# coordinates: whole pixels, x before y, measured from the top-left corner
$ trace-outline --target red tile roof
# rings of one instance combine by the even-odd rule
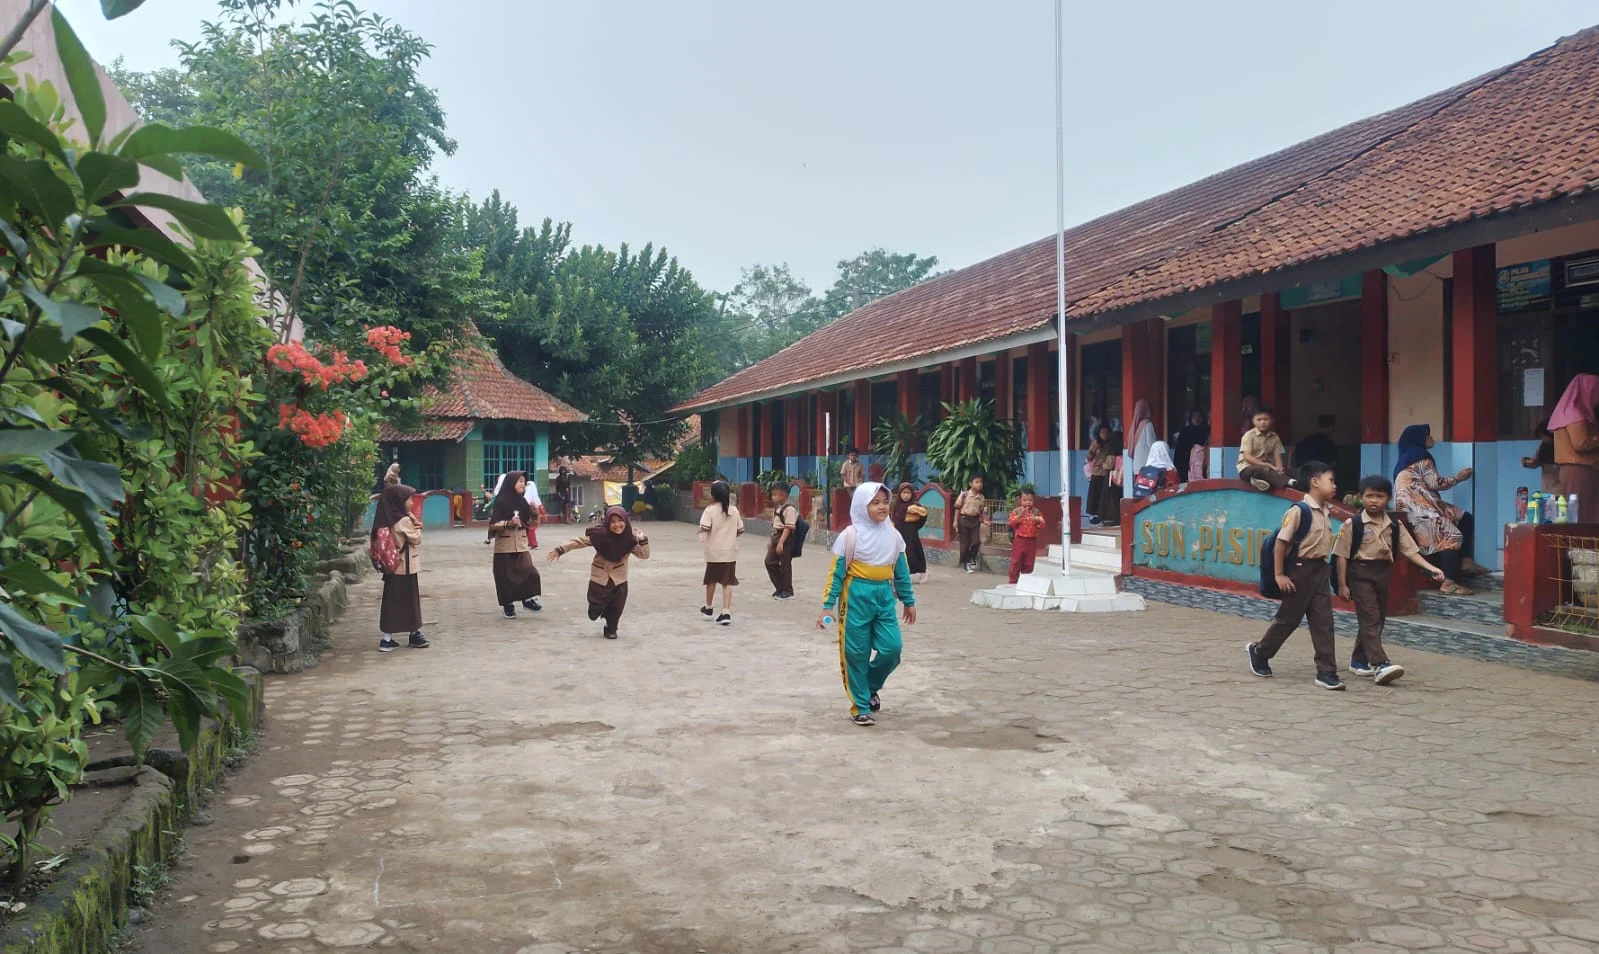
[[[468,433],[474,420],[499,420],[553,423],[574,423],[587,420],[587,415],[507,371],[491,344],[470,323],[458,346],[459,363],[448,391],[429,390],[423,397],[422,413],[426,421],[422,429],[412,432],[402,432],[386,425],[381,430],[379,439],[392,442],[460,439]]]
[[[1069,319],[1080,319],[1257,274],[1334,256],[1513,208],[1592,190],[1599,182],[1599,32],[1596,27],[1508,67],[1380,115],[1363,120],[1067,230]],[[842,378],[1043,330],[1055,314],[1054,235],[862,307],[774,356],[706,389],[676,410],[689,411],[733,404],[830,378]]]

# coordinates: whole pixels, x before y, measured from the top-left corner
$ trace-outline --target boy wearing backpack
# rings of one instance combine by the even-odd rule
[[[1402,676],[1406,670],[1390,661],[1381,642],[1393,565],[1401,556],[1441,583],[1445,574],[1426,560],[1409,531],[1386,511],[1392,492],[1391,482],[1380,474],[1364,477],[1359,487],[1362,512],[1345,523],[1333,548],[1338,594],[1355,604],[1359,627],[1350,667],[1352,674],[1372,676],[1377,685],[1390,684]]]
[[[1300,485],[1308,488],[1303,502],[1294,504],[1285,514],[1270,555],[1275,581],[1283,602],[1261,641],[1249,643],[1246,648],[1252,673],[1263,678],[1272,676],[1270,662],[1303,620],[1308,620],[1317,671],[1315,683],[1326,690],[1341,690],[1345,688],[1338,675],[1331,600],[1329,555],[1333,544],[1328,505],[1336,499],[1337,489],[1332,468],[1325,463],[1312,461],[1301,468]]]
[[[798,525],[798,509],[789,504],[789,488],[783,485],[774,485],[768,490],[773,509],[772,531],[764,564],[774,588],[773,598],[780,601],[793,599],[792,565],[793,553],[790,541]]]

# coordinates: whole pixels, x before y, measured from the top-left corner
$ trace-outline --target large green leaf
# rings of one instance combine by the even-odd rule
[[[153,360],[161,355],[165,344],[166,321],[157,305],[176,308],[180,315],[186,304],[179,293],[167,286],[130,269],[85,256],[80,262],[77,275],[92,282],[110,299],[119,319],[131,329],[144,355]]]
[[[173,318],[182,317],[185,313],[187,304],[181,293],[167,285],[140,273],[134,273],[134,280],[141,284],[159,307]]]
[[[119,246],[139,252],[186,275],[191,274],[196,268],[187,251],[162,234],[151,230],[131,229],[116,224],[109,219],[102,218],[89,221],[88,227],[92,236],[86,243],[91,248]]]
[[[98,144],[106,122],[106,106],[98,69],[68,22],[57,9],[52,8],[52,20],[58,55],[62,62],[73,98],[82,117],[91,147]]]
[[[30,253],[30,247],[24,238],[16,232],[8,221],[0,218],[0,232],[12,254],[21,262],[26,263]]]
[[[23,296],[39,308],[43,315],[60,329],[60,336],[63,341],[68,341],[97,324],[104,316],[100,309],[74,302],[51,298],[31,284],[22,287]]]
[[[21,654],[52,673],[59,674],[65,672],[65,654],[61,637],[52,630],[26,617],[10,603],[0,601],[0,628]]]
[[[24,139],[38,146],[65,164],[69,165],[65,151],[62,147],[58,136],[48,127],[41,123],[15,102],[8,100],[0,101],[0,131],[15,138]]]
[[[144,0],[100,0],[104,17],[109,20],[117,19],[137,9],[143,4]]]
[[[48,593],[62,602],[80,606],[81,601],[76,593],[54,579],[42,568],[31,560],[22,558],[0,569],[0,579],[11,585],[20,587],[35,595]]]
[[[22,708],[23,704],[18,691],[18,685],[12,663],[8,657],[0,655],[0,700],[18,709]]]
[[[198,739],[201,721],[205,708],[198,699],[183,692],[175,692],[171,690],[171,684],[163,682],[167,689],[167,713],[178,734],[181,749],[186,753],[193,752]]]
[[[70,185],[59,176],[48,161],[40,159],[23,161],[10,156],[0,155],[0,178],[11,187],[18,202],[53,228],[60,228],[62,223],[77,210],[77,200]]]
[[[175,180],[183,180],[185,176],[185,171],[181,162],[175,156],[164,154],[144,156],[139,162]]]
[[[81,491],[102,511],[111,512],[125,499],[126,491],[118,467],[104,462],[83,459],[74,448],[68,446],[51,450],[39,455],[57,480],[68,487]]]
[[[100,327],[82,332],[81,337],[115,359],[132,378],[139,383],[148,396],[170,408],[171,403],[164,384],[148,365],[120,339]]]
[[[143,678],[129,679],[116,701],[125,721],[126,734],[136,759],[142,760],[147,749],[164,724],[165,716],[161,700],[154,686]]]
[[[76,168],[87,201],[94,203],[114,192],[130,190],[136,188],[139,182],[138,163],[105,153],[90,151],[79,157]]]
[[[177,655],[183,644],[182,638],[167,620],[158,616],[141,615],[130,617],[128,621],[132,628],[147,640],[159,644],[170,655]]]
[[[226,703],[236,719],[242,724],[249,719],[252,702],[251,690],[245,680],[232,671],[225,669],[216,669],[209,673],[213,687],[221,700]]]
[[[266,161],[255,149],[233,134],[214,128],[197,126],[176,129],[155,122],[142,127],[124,142],[119,152],[122,157],[142,161],[149,156],[178,154],[201,155],[243,164],[252,167],[263,167]]]
[[[37,456],[61,446],[76,436],[76,432],[67,430],[51,430],[36,428],[22,428],[6,427],[0,429],[0,457],[13,456]]]
[[[84,493],[60,484],[49,476],[18,465],[2,465],[0,471],[13,478],[34,487],[57,503],[77,521],[102,559],[110,563],[114,558],[111,539],[101,513]]]
[[[242,242],[244,238],[225,210],[213,205],[185,200],[157,193],[139,192],[107,207],[111,208],[132,206],[158,208],[168,212],[197,236],[221,241]]]

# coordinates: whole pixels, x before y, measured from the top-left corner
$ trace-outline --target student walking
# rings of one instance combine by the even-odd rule
[[[841,481],[844,488],[852,494],[855,488],[866,481],[866,468],[860,459],[858,449],[854,447],[849,447],[845,461],[841,466]]]
[[[1290,507],[1284,515],[1271,556],[1276,580],[1283,599],[1273,621],[1260,641],[1246,645],[1251,670],[1259,677],[1272,677],[1270,662],[1302,621],[1308,620],[1317,672],[1316,685],[1332,691],[1346,688],[1338,676],[1329,577],[1331,568],[1327,560],[1333,546],[1328,506],[1337,496],[1336,480],[1330,465],[1313,461],[1301,471],[1301,480],[1308,488],[1303,502]]]
[[[915,503],[915,488],[910,482],[902,482],[897,488],[891,509],[892,522],[904,540],[907,563],[913,582],[925,584],[927,577],[927,564],[925,551],[919,534],[925,525],[929,514],[928,509]]]
[[[969,574],[977,571],[981,545],[982,529],[989,524],[983,492],[984,479],[980,474],[970,479],[968,488],[960,493],[955,502],[960,555],[963,571]]]
[[[1291,483],[1284,470],[1283,459],[1284,448],[1281,440],[1274,430],[1274,418],[1270,409],[1262,407],[1256,410],[1253,417],[1253,425],[1241,438],[1237,469],[1240,479],[1263,492],[1284,489]]]
[[[1018,492],[1018,506],[1010,512],[1008,520],[1013,536],[1010,558],[1009,584],[1017,584],[1020,574],[1033,572],[1037,552],[1038,534],[1047,521],[1037,508],[1034,488],[1030,485],[1023,485]]]
[[[816,626],[824,631],[836,607],[842,679],[851,704],[850,717],[857,726],[874,726],[874,713],[881,709],[880,691],[901,660],[902,636],[895,614],[896,600],[904,604],[903,619],[906,624],[916,624],[915,598],[904,553],[904,540],[889,522],[890,504],[888,491],[881,483],[869,482],[855,489],[851,505],[851,525],[841,533],[833,548],[835,557]]]
[[[764,562],[770,580],[774,588],[773,598],[781,602],[794,598],[792,576],[792,536],[798,524],[799,516],[798,509],[789,503],[789,490],[787,486],[775,485],[768,490],[773,509],[772,529]]]
[[[422,541],[421,525],[411,514],[408,504],[415,493],[414,488],[396,483],[385,486],[379,497],[370,538],[374,554],[380,549],[380,537],[398,553],[394,569],[384,571],[379,624],[381,634],[379,652],[388,653],[400,647],[394,635],[409,633],[409,648],[427,648],[430,644],[421,632],[422,622],[419,587],[420,557],[418,552]]]
[[[604,639],[618,639],[619,622],[626,605],[628,593],[628,566],[630,558],[649,559],[648,538],[634,530],[626,510],[618,506],[607,508],[603,525],[588,528],[585,534],[553,549],[547,559],[552,564],[566,553],[577,549],[590,548],[595,549],[587,595],[589,620],[605,619]]]
[[[1404,668],[1390,661],[1380,640],[1385,623],[1393,565],[1398,557],[1405,559],[1441,583],[1445,580],[1445,573],[1427,561],[1407,528],[1392,518],[1387,508],[1392,496],[1392,482],[1380,475],[1365,476],[1358,489],[1362,512],[1344,524],[1333,549],[1339,595],[1355,604],[1359,628],[1350,666],[1352,674],[1373,676],[1377,685],[1389,684],[1404,675]]]
[[[698,526],[698,537],[703,546],[706,565],[704,576],[705,600],[701,608],[702,615],[710,619],[714,613],[716,586],[722,587],[722,612],[714,620],[720,625],[727,626],[732,624],[731,612],[735,587],[739,585],[736,573],[737,540],[744,532],[744,523],[737,507],[731,504],[731,487],[726,481],[718,480],[711,485],[712,504],[704,510]]]
[[[517,617],[516,605],[519,601],[530,612],[540,612],[541,578],[532,558],[526,533],[528,526],[535,520],[525,495],[527,476],[521,472],[509,472],[502,478],[491,509],[489,531],[493,544],[493,574],[498,602],[506,619],[513,619]]]

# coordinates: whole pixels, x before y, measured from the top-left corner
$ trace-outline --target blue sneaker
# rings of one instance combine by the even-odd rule
[[[1274,675],[1268,662],[1260,656],[1258,643],[1250,642],[1246,647],[1251,670],[1257,677],[1268,678]]]
[[[1324,689],[1338,691],[1344,690],[1346,687],[1339,677],[1336,672],[1321,672],[1316,676],[1315,681],[1317,685]]]
[[[1372,665],[1363,661],[1357,661],[1352,659],[1349,666],[1349,670],[1353,675],[1368,676],[1375,676],[1381,667]]]
[[[1386,685],[1392,683],[1404,675],[1405,671],[1402,666],[1388,661],[1377,666],[1374,675],[1374,682],[1378,685]]]

